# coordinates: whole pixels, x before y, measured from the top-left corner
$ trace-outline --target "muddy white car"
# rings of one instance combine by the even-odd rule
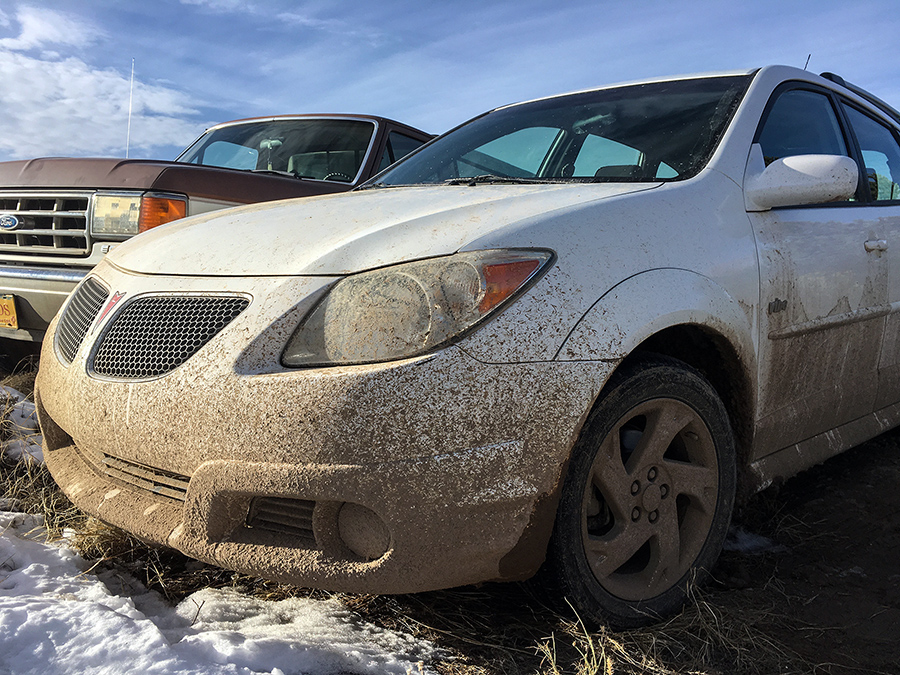
[[[533,576],[542,567],[582,616],[621,627],[673,612],[718,558],[735,501],[900,423],[900,114],[835,75],[820,76],[783,66],[758,70],[620,85],[498,108],[430,143],[355,193],[234,209],[164,225],[119,246],[81,284],[50,329],[42,356],[36,396],[49,468],[72,501],[91,514],[149,540],[226,567],[305,586],[355,592],[398,593]]]

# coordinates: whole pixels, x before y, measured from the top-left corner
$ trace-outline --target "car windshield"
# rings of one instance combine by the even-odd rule
[[[750,76],[725,76],[634,85],[561,96],[500,108],[459,127],[378,177],[371,186],[487,183],[664,181],[686,179],[696,174],[709,160],[749,82]]]
[[[176,161],[211,166],[254,171],[281,172],[303,178],[351,183],[355,181],[362,166],[375,132],[375,124],[369,121],[336,119],[298,119],[294,118],[233,124],[209,130],[179,156]]]

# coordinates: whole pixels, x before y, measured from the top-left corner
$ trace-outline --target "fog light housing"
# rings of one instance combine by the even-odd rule
[[[384,521],[372,510],[360,505],[348,502],[341,506],[338,516],[338,527],[339,535],[344,545],[354,554],[367,561],[372,561],[381,557],[388,551],[390,544],[390,533]]]

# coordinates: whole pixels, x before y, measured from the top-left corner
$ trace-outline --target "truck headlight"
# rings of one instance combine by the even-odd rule
[[[349,276],[337,282],[302,322],[289,341],[282,355],[282,364],[291,367],[358,364],[386,361],[419,355],[455,341],[505,306],[526,289],[554,257],[551,252],[531,250],[490,250],[455,254],[450,256],[403,264]]]
[[[93,235],[101,237],[105,235],[120,236],[132,236],[163,224],[186,216],[187,207],[185,198],[177,196],[156,194],[101,193],[94,196],[91,223],[91,231]]]

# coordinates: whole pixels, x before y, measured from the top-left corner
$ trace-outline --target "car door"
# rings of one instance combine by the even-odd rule
[[[866,220],[877,222],[877,229],[884,235],[878,246],[883,252],[893,271],[888,280],[888,298],[890,306],[878,366],[878,387],[875,408],[881,409],[900,401],[900,276],[897,272],[900,268],[900,147],[897,130],[860,107],[843,100],[841,106],[858,149],[863,171],[863,199],[866,204]]]
[[[760,391],[756,445],[760,455],[790,446],[868,414],[874,409],[878,386],[877,370],[886,317],[889,313],[888,274],[889,259],[885,252],[886,222],[874,214],[863,199],[861,188],[852,201],[799,207],[784,207],[749,214],[757,239],[760,274]],[[756,136],[767,164],[781,157],[809,154],[854,155],[852,141],[843,128],[836,98],[830,93],[800,84],[782,88],[774,93]]]

